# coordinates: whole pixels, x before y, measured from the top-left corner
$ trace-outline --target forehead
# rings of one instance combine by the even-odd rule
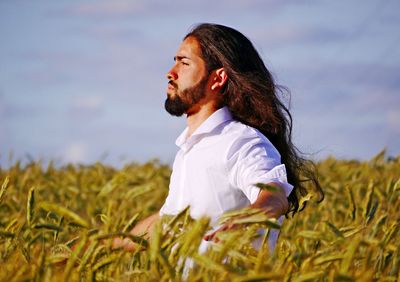
[[[188,37],[182,42],[177,51],[176,57],[186,57],[192,60],[202,60],[201,55],[201,51],[200,46],[197,40],[193,37]]]

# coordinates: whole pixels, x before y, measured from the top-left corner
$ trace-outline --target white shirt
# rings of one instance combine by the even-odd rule
[[[256,129],[234,120],[228,108],[224,107],[215,112],[196,129],[191,136],[187,137],[188,128],[186,128],[176,140],[176,145],[181,148],[176,155],[171,176],[168,196],[159,214],[175,215],[190,205],[190,215],[195,219],[205,215],[211,218],[211,225],[215,226],[219,217],[225,212],[245,207],[255,202],[261,189],[253,185],[257,183],[268,183],[272,182],[279,183],[288,197],[293,187],[287,181],[285,166],[280,161],[280,154],[268,139]],[[278,234],[277,230],[271,230],[269,240],[270,249],[274,248]]]

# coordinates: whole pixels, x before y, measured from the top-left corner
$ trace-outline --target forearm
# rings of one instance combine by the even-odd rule
[[[256,200],[250,207],[252,208],[256,208],[264,210],[269,217],[278,218],[282,215],[286,214],[289,207],[289,204],[287,198],[283,189],[282,188],[275,191],[265,190],[261,190]],[[275,186],[279,186],[279,183],[267,183],[270,185]]]
[[[138,236],[142,236],[146,239],[150,239],[154,230],[154,227],[156,223],[159,219],[160,217],[158,212],[142,220],[137,224],[135,226],[130,232],[133,235]],[[133,251],[137,248],[137,244],[133,243],[129,238],[114,238],[112,244],[113,249],[122,248],[126,251]]]
[[[139,236],[143,236],[147,239],[151,237],[151,235],[153,232],[155,224],[159,219],[159,214],[158,212],[142,220],[137,224],[134,227],[130,232],[133,235]]]
[[[283,189],[278,189],[275,191],[265,190],[261,190],[255,202],[248,207],[254,208],[263,210],[269,217],[274,218],[278,218],[286,213],[288,209],[289,205],[287,198]],[[229,222],[224,223],[220,228],[213,232],[205,236],[204,239],[208,241],[211,240],[217,241],[215,235],[219,232],[237,228],[237,225],[233,224],[232,221],[227,221]],[[266,183],[269,185],[275,186],[279,186],[279,183]]]

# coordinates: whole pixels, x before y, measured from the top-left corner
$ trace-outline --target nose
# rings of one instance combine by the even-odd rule
[[[177,79],[177,75],[175,71],[173,69],[173,68],[169,70],[166,76],[168,80],[175,80]]]

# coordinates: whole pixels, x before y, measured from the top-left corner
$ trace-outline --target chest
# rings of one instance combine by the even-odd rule
[[[206,140],[195,145],[187,151],[181,150],[177,153],[173,167],[170,184],[170,196],[179,209],[183,208],[190,205],[193,217],[204,215],[215,216],[232,209],[248,204],[248,200],[239,189],[231,185],[230,176],[230,168],[226,158],[227,144],[222,140],[213,140],[211,137],[210,140]]]

